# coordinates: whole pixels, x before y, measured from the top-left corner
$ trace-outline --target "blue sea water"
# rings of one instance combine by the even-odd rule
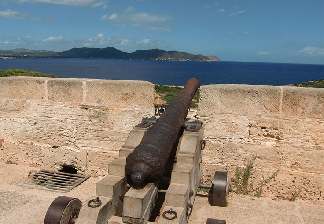
[[[161,84],[183,85],[188,78],[195,76],[204,84],[228,83],[243,84],[281,85],[297,83],[312,80],[324,79],[324,65],[285,64],[271,63],[224,62],[181,62],[126,60],[96,59],[20,59],[0,60],[0,69],[18,68],[34,70],[52,74],[62,77],[94,78],[99,79],[128,80],[146,80],[154,83]]]

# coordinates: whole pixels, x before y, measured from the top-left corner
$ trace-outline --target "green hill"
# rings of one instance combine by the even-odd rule
[[[145,60],[151,60],[174,61],[219,61],[219,58],[215,56],[208,56],[192,54],[186,52],[172,51],[167,51],[159,49],[141,50],[137,50],[131,53],[121,51],[113,47],[99,48],[91,48],[83,47],[81,48],[73,48],[69,50],[61,52],[48,51],[38,50],[18,49],[10,50],[0,50],[0,57],[5,57],[28,58],[28,57],[35,58],[42,58],[46,57],[51,58],[96,58],[119,59],[126,59],[130,60],[134,59]]]

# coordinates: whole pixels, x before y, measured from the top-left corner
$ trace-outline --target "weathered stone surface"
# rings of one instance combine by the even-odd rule
[[[140,143],[146,131],[145,129],[135,128],[137,129],[132,130],[129,134],[127,139],[124,144],[123,147],[131,149],[135,149]]]
[[[199,106],[200,116],[209,116],[212,114],[222,114],[256,115],[260,114],[264,115],[273,114],[279,113],[280,109],[280,87],[262,86],[236,85],[210,85],[201,87],[202,94],[201,95],[201,101]]]
[[[87,88],[86,95],[85,99],[87,104],[92,105],[103,105],[111,108],[122,107],[153,108],[154,92],[154,85],[148,82],[140,81],[121,81],[99,80],[87,80],[86,83]]]
[[[4,161],[46,168],[56,168],[63,163],[74,164],[79,170],[88,172],[93,175],[106,175],[108,162],[118,157],[119,151],[133,127],[141,121],[142,117],[152,115],[154,111],[150,100],[153,96],[153,85],[146,82],[138,86],[138,82],[134,82],[135,89],[132,89],[132,81],[123,82],[119,81],[115,85],[113,80],[108,82],[117,87],[109,90],[111,94],[119,94],[118,84],[122,85],[122,92],[126,94],[129,86],[130,99],[125,99],[126,103],[120,98],[111,97],[109,101],[114,107],[109,108],[105,105],[92,106],[84,104],[84,95],[89,92],[84,80],[72,79],[24,78],[0,78],[0,84],[5,87],[0,89],[0,139],[4,139],[4,143],[0,152],[0,159]],[[137,96],[134,106],[131,102],[131,97],[137,88],[147,95],[141,98]],[[21,88],[20,92],[15,92],[12,86]]]
[[[108,167],[108,171],[109,175],[121,176],[121,177],[125,176],[125,169],[126,161],[126,157],[120,157],[116,159],[115,159],[109,163]]]
[[[136,223],[140,223],[141,220],[148,220],[150,216],[151,212],[154,207],[157,194],[157,188],[154,184],[150,183],[149,183],[142,189],[134,189],[132,188],[125,194],[123,208],[123,221],[126,222]]]
[[[291,119],[283,118],[280,123],[280,131],[282,134],[282,140],[291,146],[295,146],[299,148],[307,147],[312,146],[318,149],[324,149],[324,119],[298,118],[293,118]]]
[[[214,114],[207,118],[204,118],[205,126],[205,130],[204,132],[205,136],[218,138],[223,139],[239,139],[248,138],[249,136],[249,119],[245,116],[231,116],[231,119],[229,119],[230,114],[218,114],[216,115]]]
[[[108,163],[119,156],[120,151],[125,157],[129,151],[121,149],[130,131],[143,117],[153,113],[154,86],[150,83],[144,82],[64,79],[13,77],[0,79],[0,137],[3,141],[0,153],[0,159],[8,163],[24,164],[39,168],[55,168],[64,163],[74,164],[79,170],[88,172],[94,175],[106,175]],[[254,166],[256,170],[280,170],[280,175],[289,177],[291,173],[299,173],[301,177],[310,179],[311,190],[303,195],[303,199],[312,199],[323,182],[319,182],[324,173],[322,160],[324,147],[323,90],[291,87],[279,87],[236,85],[211,85],[202,87],[199,114],[205,122],[205,135],[207,142],[203,157],[204,182],[209,182],[216,168],[227,168],[233,173],[237,167],[244,167],[250,159],[256,157]],[[289,188],[276,180],[269,187],[266,196],[273,197],[279,188],[284,188],[282,193],[289,192]],[[183,162],[194,162],[193,157],[183,157]],[[255,180],[262,180],[262,172],[255,175]],[[296,182],[295,187],[301,187],[305,182]],[[137,144],[140,138],[130,141]]]
[[[6,77],[4,78],[0,78],[0,99],[7,98],[11,99],[28,100],[44,100],[45,98],[45,80],[47,80],[47,78],[43,78],[23,77]]]
[[[194,173],[195,169],[194,164],[179,164],[177,163],[174,167],[173,171],[172,172],[171,183],[174,183],[188,185],[193,189],[196,187],[194,187],[195,179]]]
[[[284,117],[300,117],[319,118],[324,119],[324,89],[318,88],[311,88],[289,87],[283,87],[282,113]]]
[[[107,175],[96,184],[96,192],[97,196],[111,197],[110,198],[121,196],[125,191],[126,187],[126,183],[124,178],[119,176],[117,176]]]
[[[83,99],[83,95],[82,80],[78,79],[49,79],[47,84],[48,94],[48,98],[50,101],[77,104],[81,104]]]
[[[190,185],[188,184],[183,184],[171,183],[166,194],[165,199],[164,205],[167,206],[178,207],[182,207],[186,209],[189,198],[190,190],[191,192]]]
[[[114,214],[114,209],[113,205],[112,200],[111,198],[102,197],[102,196],[98,197],[102,204],[98,207],[93,208],[88,206],[87,206],[90,200],[96,199],[96,195],[88,200],[83,204],[86,205],[82,207],[78,218],[76,224],[107,224],[108,219]]]
[[[206,218],[213,218],[222,220],[226,220],[227,223],[234,224],[255,224],[259,223],[268,224],[304,224],[309,223],[316,224],[320,224],[324,222],[324,217],[323,213],[324,205],[322,201],[309,202],[305,201],[299,201],[291,202],[287,201],[273,200],[266,198],[258,198],[236,195],[232,194],[229,199],[228,207],[217,207],[205,206],[209,203],[206,198],[197,198],[194,206],[193,213],[189,219],[189,223],[201,224],[206,223]]]
[[[210,182],[216,169],[228,169],[233,178],[237,169],[245,167],[249,161],[255,159],[253,166],[256,171],[253,176],[254,182],[259,182],[279,169],[278,177],[269,184],[262,196],[285,198],[284,194],[289,195],[292,188],[302,188],[306,186],[310,189],[297,197],[305,199],[317,200],[315,195],[319,192],[323,182],[318,181],[324,173],[323,161],[324,131],[323,109],[324,105],[323,95],[324,91],[320,89],[288,87],[251,86],[243,85],[211,85],[202,87],[199,108],[199,114],[205,123],[205,137],[207,144],[203,154],[203,182]],[[285,177],[290,180],[291,175],[303,181],[296,181],[293,185],[284,181]]]

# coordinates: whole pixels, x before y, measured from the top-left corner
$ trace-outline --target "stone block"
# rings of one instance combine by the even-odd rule
[[[158,191],[157,187],[153,184],[151,183],[146,185],[143,189],[134,189],[132,188],[125,194],[123,208],[123,221],[127,223],[131,222],[132,223],[140,223],[141,221],[148,220],[150,216],[151,212],[154,207]]]
[[[324,89],[292,87],[283,87],[282,113],[282,117],[299,117],[303,118],[307,117],[312,118],[319,118],[324,119]]]
[[[191,154],[178,154],[177,157],[177,163],[182,164],[194,164],[197,160],[196,156]]]
[[[24,100],[46,100],[45,97],[45,82],[47,78],[22,77],[21,77],[7,77],[3,78],[0,78],[0,98],[6,98]]]
[[[137,147],[140,143],[146,131],[147,130],[143,129],[136,128],[132,130],[129,135],[123,146],[123,147],[133,149]]]
[[[126,157],[131,153],[133,152],[134,148],[128,148],[122,147],[119,152],[119,157]]]
[[[122,218],[123,217],[113,216],[108,220],[108,224],[123,224],[124,222],[123,223]]]
[[[189,135],[184,133],[181,139],[180,140],[179,147],[177,153],[185,154],[189,154],[196,155],[197,151],[198,150],[199,150],[201,138],[198,136],[193,135]]]
[[[190,190],[189,184],[183,184],[171,183],[166,194],[165,199],[165,205],[167,206],[182,207],[186,208],[188,203],[191,189]]]
[[[214,114],[227,114],[250,115],[260,115],[279,114],[280,108],[280,101],[281,91],[280,87],[266,86],[240,85],[209,85],[201,87],[201,97],[199,105],[199,115],[204,117],[206,116],[210,116]]]
[[[48,92],[48,99],[51,101],[55,102],[59,102],[75,104],[77,105],[82,103],[83,99],[83,87],[82,80],[78,79],[49,79],[47,84]]]
[[[103,178],[103,179],[96,183],[96,194],[99,196],[101,196],[113,198],[114,196],[121,195],[125,192],[127,187],[126,184],[124,177],[108,175],[107,176]]]
[[[86,205],[82,207],[82,208],[80,212],[79,217],[76,224],[106,224],[108,220],[114,213],[114,209],[112,201],[112,200],[113,199],[100,196],[99,199],[101,201],[101,205],[98,207],[93,208],[88,206],[89,201],[97,198],[96,197],[96,196],[83,203]]]
[[[150,108],[153,110],[154,90],[154,85],[148,82],[142,81],[130,81],[92,80],[87,80],[86,85],[86,103],[90,105],[100,105],[110,107],[127,107]]]
[[[125,176],[125,169],[126,161],[126,157],[121,157],[111,161],[111,162],[108,166],[108,174],[111,175],[123,177]]]
[[[171,183],[180,184],[189,185],[191,189],[194,189],[195,175],[195,169],[196,165],[192,164],[176,164],[172,172],[171,181]]]

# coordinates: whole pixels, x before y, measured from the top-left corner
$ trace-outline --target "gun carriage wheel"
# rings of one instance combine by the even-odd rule
[[[229,179],[228,172],[226,171],[216,171],[212,183],[208,196],[208,200],[211,206],[226,206],[227,202],[227,197],[229,190]]]
[[[77,219],[82,206],[82,204],[80,200],[76,198],[72,198],[64,196],[60,196],[55,199],[51,204],[47,211],[46,216],[45,214],[44,224],[74,224],[76,220]]]

